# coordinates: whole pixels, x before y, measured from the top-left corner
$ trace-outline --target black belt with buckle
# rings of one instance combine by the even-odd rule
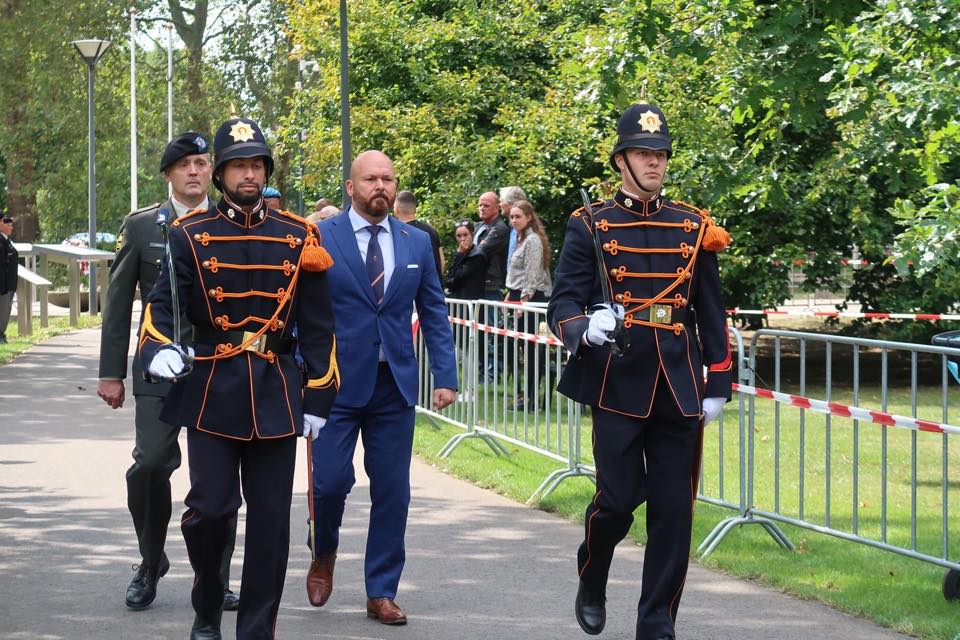
[[[678,323],[685,323],[691,315],[689,308],[676,308],[671,304],[654,304],[649,307],[626,315],[636,320],[644,321],[656,324],[661,324],[667,326],[671,326]]]
[[[203,326],[193,325],[193,338],[194,342],[211,345],[230,343],[235,346],[243,345],[257,332],[234,330],[221,330]],[[296,346],[296,339],[287,338],[275,333],[265,333],[249,345],[246,350],[264,353],[270,351],[278,355],[292,353]]]

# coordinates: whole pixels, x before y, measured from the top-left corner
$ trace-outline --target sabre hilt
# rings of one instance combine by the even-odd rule
[[[179,299],[179,289],[177,283],[175,266],[169,236],[169,226],[167,222],[169,210],[165,208],[158,210],[156,223],[160,229],[164,245],[166,265],[170,282],[173,332],[172,348],[178,352],[184,364],[183,370],[170,380],[175,381],[184,378],[192,371],[194,360],[186,347],[181,341],[181,317]]]
[[[605,332],[610,341],[605,343],[599,347],[609,351],[613,356],[620,356],[630,348],[629,334],[624,323],[623,318],[616,308],[620,304],[613,302],[608,278],[603,257],[602,245],[589,196],[585,188],[581,188],[580,192],[584,205],[584,209],[590,217],[595,257],[603,301],[613,312],[615,320],[615,325],[613,329]]]

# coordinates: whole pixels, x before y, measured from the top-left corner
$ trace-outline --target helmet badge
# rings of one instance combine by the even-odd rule
[[[233,124],[229,134],[235,142],[246,142],[254,139],[255,135],[253,128],[248,123],[240,121]]]
[[[650,110],[648,110],[641,114],[639,121],[640,126],[643,131],[651,133],[655,133],[660,132],[663,124],[658,114]]]

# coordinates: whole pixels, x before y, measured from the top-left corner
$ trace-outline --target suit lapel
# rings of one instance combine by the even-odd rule
[[[356,279],[359,287],[369,301],[375,308],[376,304],[372,287],[360,254],[355,234],[348,214],[344,213],[334,218],[331,223],[332,236],[338,248],[340,254],[345,261],[349,269]]]
[[[394,268],[390,282],[384,296],[383,305],[387,304],[395,294],[398,289],[404,285],[408,263],[410,262],[409,233],[406,229],[401,228],[401,224],[392,216],[388,216],[394,248]]]

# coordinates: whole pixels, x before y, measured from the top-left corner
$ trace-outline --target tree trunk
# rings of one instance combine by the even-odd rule
[[[9,56],[7,61],[9,65],[5,70],[6,77],[5,88],[10,92],[6,99],[7,109],[3,117],[7,138],[2,145],[6,163],[8,214],[15,219],[14,240],[22,242],[36,242],[41,238],[36,206],[35,163],[32,139],[23,132],[30,131],[30,115],[28,109],[30,89],[27,79],[25,56]]]
[[[187,53],[187,65],[185,76],[187,95],[180,102],[184,109],[186,118],[185,125],[187,129],[203,131],[207,131],[210,123],[203,117],[205,98],[202,85],[203,64],[203,50],[208,13],[208,0],[195,0],[192,8],[184,7],[180,0],[168,0],[172,20],[179,36],[184,43]],[[193,18],[190,23],[187,19],[188,15]]]

